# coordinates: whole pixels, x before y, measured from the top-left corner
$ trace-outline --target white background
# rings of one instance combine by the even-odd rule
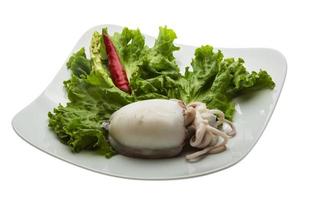
[[[130,199],[224,199],[308,199],[309,157],[308,105],[309,79],[308,73],[309,45],[309,8],[304,1],[250,1],[246,0],[242,1],[197,1],[191,0],[184,3],[177,1],[141,1],[127,0],[122,2],[114,0],[106,1],[31,1],[13,1],[1,1],[0,8],[0,135],[0,199],[113,199],[117,198]],[[159,25],[167,25],[175,30],[178,36],[178,43],[197,45],[208,43],[218,47],[266,47],[278,49],[286,56],[288,63],[288,73],[285,85],[275,111],[269,124],[259,142],[247,157],[235,166],[220,172],[205,176],[183,180],[169,181],[141,181],[121,179],[99,174],[79,168],[54,158],[34,148],[19,138],[14,132],[11,126],[11,120],[16,113],[28,104],[44,90],[60,68],[80,36],[91,27],[107,23],[139,28],[145,33],[156,36]]]

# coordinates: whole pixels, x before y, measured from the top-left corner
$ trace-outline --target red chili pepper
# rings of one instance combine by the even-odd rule
[[[108,59],[108,67],[113,81],[116,86],[123,91],[127,92],[127,93],[131,94],[131,90],[127,76],[123,66],[117,53],[116,49],[111,40],[107,34],[103,33],[103,40],[105,45],[107,57]]]

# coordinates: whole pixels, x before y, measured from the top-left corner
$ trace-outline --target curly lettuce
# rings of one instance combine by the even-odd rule
[[[87,59],[84,48],[71,56],[67,64],[72,73],[70,79],[64,82],[64,86],[66,90],[69,101],[66,105],[60,105],[51,112],[48,113],[49,119],[49,126],[56,134],[61,142],[69,146],[73,152],[78,152],[82,150],[92,150],[108,157],[112,156],[115,152],[107,140],[107,134],[102,128],[102,121],[109,119],[110,115],[121,107],[135,101],[134,97],[122,91],[115,87],[111,79],[104,63],[106,56],[102,50],[100,39],[100,34],[95,31],[91,42],[90,55],[91,59]]]
[[[166,27],[160,27],[158,36],[153,47],[151,48],[147,48],[139,64],[137,69],[130,80],[130,84],[137,99],[140,100],[155,98],[180,98],[180,95],[178,79],[182,76],[181,74],[175,58],[172,52],[179,50],[179,47],[174,45],[174,41],[177,37],[175,32],[173,30]]]
[[[233,58],[224,58],[222,53],[220,50],[214,51],[213,47],[206,45],[196,49],[194,58],[192,60],[192,71],[186,70],[184,78],[184,94],[187,102],[196,101],[204,102],[210,108],[215,108],[223,111],[228,119],[232,119],[235,110],[235,106],[233,100],[235,97],[261,89],[274,89],[275,84],[267,72],[262,70],[258,72],[254,71],[250,73],[247,71],[244,65],[244,60],[240,58],[237,59]]]
[[[133,30],[125,27],[120,33],[114,33],[111,37],[128,77],[132,91],[131,95],[120,90],[114,85],[107,68],[107,57],[102,39],[102,33],[94,32],[90,46],[90,58],[87,58],[84,47],[71,56],[66,64],[71,73],[71,78],[63,83],[70,101],[65,105],[60,105],[48,113],[49,121],[49,127],[54,131],[61,142],[69,146],[74,153],[83,150],[92,150],[109,158],[116,153],[109,143],[106,132],[102,129],[102,122],[109,119],[112,113],[125,105],[139,100],[159,98],[164,99],[179,99],[187,103],[198,101],[206,103],[209,108],[216,108],[222,110],[228,119],[232,119],[235,111],[234,98],[257,90],[274,88],[275,84],[270,76],[266,71],[248,72],[245,67],[244,60],[240,58],[225,58],[220,50],[216,51],[209,45],[202,46],[196,49],[190,66],[186,67],[185,74],[181,73],[174,57],[174,52],[180,49],[173,43],[177,37],[175,32],[165,26],[159,28],[159,33],[152,47],[146,46],[144,37],[139,29]],[[102,32],[107,33],[107,29],[103,28]]]

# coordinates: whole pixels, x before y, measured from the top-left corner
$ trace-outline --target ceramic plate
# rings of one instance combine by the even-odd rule
[[[13,119],[12,124],[17,134],[26,141],[41,150],[55,157],[81,167],[100,173],[121,177],[137,179],[173,179],[184,178],[208,174],[232,166],[246,156],[258,141],[271,117],[279,97],[285,79],[287,68],[286,61],[283,55],[279,52],[272,49],[258,48],[220,48],[226,57],[242,57],[246,62],[248,70],[258,70],[261,68],[265,69],[272,77],[276,84],[275,90],[263,90],[249,96],[244,96],[235,100],[236,104],[236,112],[234,117],[234,121],[237,131],[237,135],[228,141],[228,148],[225,152],[218,154],[210,155],[198,162],[192,163],[186,162],[183,156],[168,159],[145,160],[126,157],[118,155],[108,159],[102,156],[96,155],[90,152],[72,153],[69,148],[58,141],[55,135],[48,127],[48,120],[47,113],[59,104],[67,101],[65,92],[63,86],[63,81],[69,79],[70,73],[64,64],[57,75],[43,93],[29,105],[17,114]],[[178,63],[182,68],[190,63],[193,54],[196,47],[188,45],[178,45],[182,49],[174,54]],[[103,26],[98,26],[91,29],[84,34],[73,49],[72,53],[83,47],[88,48],[90,42],[91,36],[94,31],[100,31]],[[114,25],[106,25],[111,33],[121,31],[122,27]],[[154,37],[145,35],[146,44],[151,45],[154,43]]]

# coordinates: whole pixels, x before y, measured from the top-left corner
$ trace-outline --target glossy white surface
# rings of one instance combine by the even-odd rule
[[[200,161],[195,163],[187,163],[183,157],[179,157],[170,159],[152,160],[147,160],[130,158],[119,155],[109,159],[87,152],[76,154],[71,153],[68,147],[60,143],[53,132],[47,126],[48,122],[47,113],[60,103],[66,102],[66,95],[64,91],[62,82],[70,77],[65,65],[64,65],[51,83],[39,97],[15,116],[12,123],[16,133],[26,141],[47,153],[61,159],[81,167],[101,173],[128,178],[147,179],[169,179],[182,178],[206,174],[220,170],[233,165],[247,155],[256,143],[262,134],[270,118],[280,94],[285,79],[287,66],[286,61],[282,54],[275,50],[258,48],[238,49],[228,49],[220,48],[226,57],[243,57],[249,70],[258,70],[262,68],[268,71],[276,83],[276,88],[273,90],[266,90],[260,91],[250,96],[246,96],[236,99],[236,113],[234,119],[235,125],[237,129],[237,136],[230,140],[228,144],[228,150],[222,153],[215,155],[211,155]],[[186,45],[179,45],[182,49],[175,54],[179,65],[183,67],[190,63],[195,47]],[[103,26],[99,26],[91,29],[85,33],[74,48],[73,53],[81,47],[89,48],[89,41],[94,30],[100,30]],[[120,31],[122,27],[111,25],[107,25],[111,32]],[[152,45],[154,41],[154,37],[146,36],[146,41],[148,45]]]

